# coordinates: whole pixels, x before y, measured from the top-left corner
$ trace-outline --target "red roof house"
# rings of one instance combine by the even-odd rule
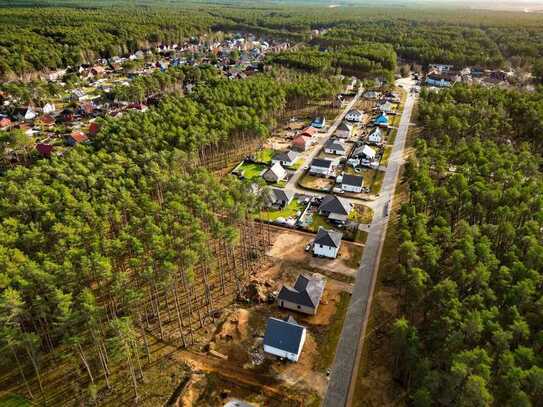
[[[300,134],[293,139],[292,144],[292,148],[298,151],[306,151],[309,147],[311,143],[311,138],[305,135],[301,134]]]
[[[100,128],[100,126],[98,123],[94,122],[92,122],[91,124],[90,122],[88,133],[93,136],[96,135]]]
[[[38,118],[37,122],[41,125],[47,127],[51,127],[55,124],[55,120],[52,116],[48,115],[44,115],[39,118]]]
[[[11,125],[12,122],[11,121],[9,118],[5,117],[5,118],[0,119],[0,128],[5,128]]]
[[[317,132],[317,129],[313,127],[307,127],[303,129],[299,135],[304,135],[309,137],[313,137]]]
[[[80,143],[84,143],[88,141],[88,137],[82,132],[78,131],[74,131],[67,139],[67,143],[72,146]]]
[[[51,157],[53,149],[53,145],[46,144],[42,143],[38,143],[36,146],[36,149],[41,156],[46,157]]]

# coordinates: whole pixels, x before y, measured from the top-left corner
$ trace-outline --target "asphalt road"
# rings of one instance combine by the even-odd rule
[[[298,188],[297,185],[299,179],[304,173],[304,168],[310,164],[313,159],[320,151],[324,145],[334,133],[336,129],[343,120],[344,116],[350,111],[359,99],[364,89],[360,86],[359,90],[353,99],[348,104],[330,127],[326,133],[318,136],[317,145],[313,147],[310,153],[305,157],[303,165],[296,171],[286,184],[285,189],[289,191],[301,193],[306,193],[307,191]]]
[[[400,79],[396,84],[402,86],[408,93],[397,134],[387,166],[379,199],[373,202],[374,218],[371,225],[353,290],[351,300],[337,348],[326,396],[323,405],[327,407],[338,407],[350,405],[357,371],[367,323],[371,308],[371,303],[382,249],[388,223],[388,208],[391,207],[400,169],[403,162],[403,156],[408,129],[415,100],[415,96],[410,93],[411,88],[415,83],[410,79]]]

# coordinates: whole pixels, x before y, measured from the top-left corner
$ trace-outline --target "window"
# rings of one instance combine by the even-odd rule
[[[301,309],[301,306],[299,305],[297,305],[297,309]]]

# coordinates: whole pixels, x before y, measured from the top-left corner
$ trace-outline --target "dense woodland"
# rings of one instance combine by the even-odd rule
[[[389,59],[389,47],[393,48],[401,59],[414,63],[446,63],[492,67],[503,67],[509,62],[515,66],[533,67],[535,73],[541,78],[543,71],[543,18],[536,14],[509,13],[486,11],[421,10],[398,8],[339,7],[332,9],[317,7],[264,6],[260,8],[243,7],[232,4],[221,6],[204,2],[183,2],[183,8],[169,3],[154,2],[155,7],[134,8],[132,3],[123,8],[123,3],[115,2],[119,7],[97,7],[113,4],[107,1],[92,1],[85,4],[88,8],[50,7],[37,9],[23,8],[1,8],[0,13],[0,75],[6,77],[19,76],[32,71],[49,69],[93,61],[98,57],[121,55],[158,43],[173,44],[197,35],[221,30],[250,32],[300,43],[308,41],[323,48],[332,49],[345,48],[345,54],[333,59],[346,67],[356,69],[357,65],[367,66],[367,53],[384,49],[385,59]],[[45,1],[38,5],[70,5],[74,2]],[[12,4],[38,4],[30,1],[16,0]],[[318,35],[313,34],[315,29],[320,31]],[[371,70],[377,68],[370,63]],[[377,62],[370,56],[369,61]]]
[[[398,281],[401,287],[404,317],[394,324],[395,370],[397,377],[405,386],[414,405],[473,406],[537,406],[543,404],[543,223],[543,189],[541,129],[543,122],[543,94],[531,95],[493,89],[457,87],[441,93],[423,93],[419,117],[424,136],[417,141],[416,158],[410,161],[406,173],[411,199],[401,209],[401,245],[398,253],[400,266]]]

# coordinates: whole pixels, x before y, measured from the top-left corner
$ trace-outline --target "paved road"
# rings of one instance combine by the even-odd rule
[[[380,197],[374,203],[374,215],[353,290],[351,300],[338,345],[327,392],[324,402],[324,407],[340,407],[350,405],[354,387],[350,385],[356,380],[356,374],[371,305],[378,267],[388,222],[388,207],[391,207],[400,168],[403,163],[403,155],[407,133],[415,100],[414,96],[409,92],[415,81],[402,79],[396,82],[402,85],[408,94],[393,147],[384,178]]]
[[[309,154],[305,156],[303,164],[299,168],[293,175],[286,184],[285,189],[290,191],[302,193],[306,193],[307,191],[297,188],[297,182],[304,172],[304,167],[308,166],[316,155],[318,154],[326,142],[332,136],[336,129],[342,121],[347,112],[352,109],[355,104],[359,99],[363,91],[363,87],[360,85],[359,90],[355,96],[336,119],[325,134],[319,136],[317,140],[317,145],[313,147]]]

